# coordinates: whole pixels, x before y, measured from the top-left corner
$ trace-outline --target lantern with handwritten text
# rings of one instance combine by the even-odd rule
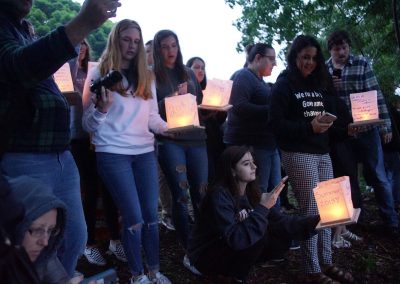
[[[351,124],[355,126],[362,125],[367,125],[380,124],[385,122],[379,118],[379,114],[377,102],[377,90],[373,90],[368,92],[354,93],[350,94],[351,107],[353,120],[355,122]]]
[[[165,103],[167,123],[169,129],[187,127],[199,127],[199,119],[197,107],[196,97],[191,94],[185,94],[165,98]]]
[[[351,196],[351,189],[348,175],[318,183],[316,188],[314,188],[314,194],[321,220],[317,227],[318,228],[333,227],[339,225],[351,224],[357,222],[360,213],[360,209],[354,209],[353,206]]]
[[[225,110],[232,106],[229,103],[233,81],[229,80],[211,79],[213,80],[208,80],[206,89],[203,92],[203,97],[202,104],[198,107],[202,108],[220,110]]]
[[[54,74],[54,79],[59,88],[61,92],[65,93],[66,92],[74,92],[74,88],[71,74],[70,67],[68,63],[65,63],[64,65],[57,70]]]

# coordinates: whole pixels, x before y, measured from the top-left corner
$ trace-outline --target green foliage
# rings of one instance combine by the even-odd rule
[[[36,34],[40,37],[45,35],[59,26],[65,24],[73,18],[80,11],[80,4],[71,0],[35,0],[32,10],[28,18],[32,23],[35,29]],[[108,21],[88,36],[88,40],[91,46],[91,52],[92,60],[97,60],[105,47],[108,35],[113,25],[112,21]]]
[[[243,50],[248,43],[262,41],[270,43],[274,41],[286,47],[297,34],[310,34],[316,36],[324,48],[326,57],[329,57],[325,42],[329,33],[337,29],[344,29],[348,31],[353,40],[352,51],[356,54],[362,54],[370,59],[383,91],[386,96],[392,96],[395,90],[400,84],[400,58],[393,26],[391,0],[366,0],[362,1],[356,0],[256,0],[224,0],[230,7],[237,6],[242,7],[243,15],[235,23],[236,27],[243,33],[243,37],[236,49]]]

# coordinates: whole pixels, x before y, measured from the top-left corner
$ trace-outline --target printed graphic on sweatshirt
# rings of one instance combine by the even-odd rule
[[[302,108],[303,113],[304,117],[314,117],[320,114],[324,111],[324,108],[323,97],[321,93],[312,91],[314,92],[298,92],[294,94],[295,97],[298,101]]]
[[[242,209],[241,211],[237,213],[236,220],[239,222],[241,222],[248,218],[249,214],[249,213],[253,211],[252,209]]]

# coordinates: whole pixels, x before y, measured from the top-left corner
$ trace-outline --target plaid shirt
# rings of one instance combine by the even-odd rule
[[[12,152],[53,152],[66,150],[69,146],[70,132],[69,128],[70,120],[68,103],[51,76],[66,62],[77,55],[66,34],[64,27],[59,27],[46,36],[35,41],[28,32],[26,22],[20,23],[11,17],[3,10],[0,14],[0,130],[2,134],[2,142],[0,150]]]
[[[391,122],[385,100],[376,78],[370,65],[364,57],[358,56],[350,55],[348,61],[342,71],[341,79],[342,81],[341,87],[337,91],[338,96],[345,101],[351,114],[351,109],[350,94],[353,93],[364,92],[372,90],[377,90],[379,117],[385,120],[385,124],[380,127],[381,132],[391,132]],[[329,71],[332,75],[334,67],[331,57],[326,63]]]

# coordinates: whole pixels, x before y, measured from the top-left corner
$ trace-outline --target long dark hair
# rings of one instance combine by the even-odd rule
[[[86,49],[85,56],[80,63],[80,66],[86,74],[88,71],[88,63],[91,59],[90,52],[91,48],[88,41],[85,38],[83,41],[82,39],[81,45],[86,45],[87,48]]]
[[[161,41],[169,36],[173,36],[176,41],[178,48],[178,52],[174,68],[177,72],[178,75],[181,82],[184,82],[188,80],[188,75],[186,71],[185,66],[183,62],[183,59],[179,42],[177,35],[171,30],[160,30],[155,34],[153,42],[153,52],[154,64],[153,68],[156,78],[157,84],[163,84],[168,83],[169,78],[168,77],[161,50]]]
[[[332,80],[330,75],[325,64],[325,60],[322,52],[321,47],[317,40],[313,37],[309,35],[298,35],[293,41],[290,47],[287,57],[287,61],[288,65],[287,70],[289,74],[289,79],[295,82],[296,85],[300,85],[306,82],[315,86],[319,88],[327,90],[330,92],[334,91]],[[307,47],[314,47],[317,49],[316,62],[316,67],[312,73],[305,79],[298,68],[296,63],[297,57],[300,52]]]
[[[205,61],[201,58],[196,56],[189,59],[186,64],[187,67],[191,68],[195,60],[197,60],[201,61],[205,66]],[[202,81],[200,82],[199,83],[201,87],[202,90],[206,90],[205,89],[207,85],[207,79],[206,72],[204,72],[204,77]]]
[[[214,184],[209,187],[208,194],[217,188],[221,186],[228,189],[233,196],[237,196],[239,194],[239,190],[238,185],[236,179],[233,175],[232,171],[240,160],[246,153],[250,153],[254,159],[254,156],[252,148],[247,146],[228,146],[221,155],[219,161],[219,165],[217,168],[216,176],[216,180]],[[251,205],[255,206],[259,203],[261,196],[261,192],[258,185],[258,181],[255,180],[248,183],[246,189],[246,194]]]

